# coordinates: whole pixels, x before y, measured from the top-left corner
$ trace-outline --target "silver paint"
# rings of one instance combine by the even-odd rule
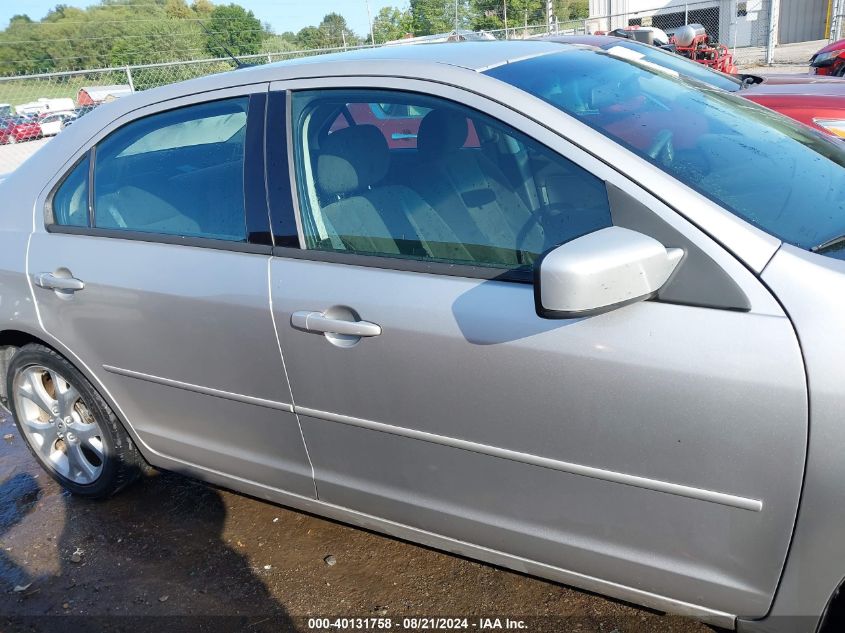
[[[552,250],[544,256],[539,267],[539,296],[543,309],[558,313],[567,313],[571,316],[580,313],[609,309],[654,295],[668,280],[683,258],[685,252],[679,248],[666,249],[658,240],[634,231],[617,226],[610,226],[573,240]]]
[[[534,455],[430,433],[313,409],[305,407],[297,407],[296,412],[301,415],[391,434],[491,456],[499,458],[611,482],[709,502],[756,512],[760,512],[764,508],[761,501],[720,492],[700,489],[668,482],[650,479],[630,474],[615,472],[578,464],[564,462]]]

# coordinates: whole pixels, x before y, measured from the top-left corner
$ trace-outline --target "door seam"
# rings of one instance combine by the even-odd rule
[[[307,444],[299,415],[297,411],[296,403],[291,384],[282,348],[273,305],[272,274],[272,264],[275,258],[272,256],[268,258],[267,268],[268,296],[271,320],[275,337],[281,360],[284,377],[289,390],[293,412],[300,434],[308,463],[311,470],[315,499],[319,500],[319,494],[315,471]]]

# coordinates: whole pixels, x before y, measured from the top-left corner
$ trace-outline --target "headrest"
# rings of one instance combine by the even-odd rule
[[[389,150],[386,140],[378,128],[372,125],[357,125],[332,132],[324,141],[317,160],[317,182],[324,192],[331,195],[346,194],[361,190],[382,180],[387,173],[389,165]]]
[[[454,110],[448,109],[430,111],[422,120],[418,131],[417,142],[418,153],[425,155],[435,155],[459,149],[467,142],[468,130],[467,118]]]

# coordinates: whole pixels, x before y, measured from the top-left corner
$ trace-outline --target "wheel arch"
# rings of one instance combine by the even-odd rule
[[[845,578],[842,579],[831,595],[823,612],[817,629],[817,633],[832,633],[845,630]]]
[[[39,344],[51,349],[61,356],[82,374],[94,387],[100,396],[108,405],[123,428],[131,438],[146,461],[150,462],[151,450],[139,439],[132,426],[124,417],[123,412],[98,378],[68,349],[63,346],[59,341],[51,340],[39,333],[10,328],[0,331],[0,406],[9,409],[9,395],[6,391],[7,373],[10,361],[18,349],[28,344]]]
[[[19,330],[12,329],[0,331],[0,405],[8,409],[9,405],[8,399],[9,395],[6,389],[6,380],[9,364],[16,351],[26,345],[32,343],[36,343],[44,345],[58,352],[55,348],[48,343],[29,333]]]

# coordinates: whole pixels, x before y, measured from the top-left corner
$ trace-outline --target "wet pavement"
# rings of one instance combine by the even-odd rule
[[[393,630],[401,630],[405,616],[460,616],[469,618],[470,630],[480,617],[526,619],[526,631],[579,631],[601,633],[644,631],[711,632],[711,628],[689,620],[666,616],[576,590],[293,511],[167,473],[151,475],[109,501],[91,502],[70,496],[39,469],[10,418],[0,416],[0,631],[192,631],[310,631],[308,617],[391,617]]]

